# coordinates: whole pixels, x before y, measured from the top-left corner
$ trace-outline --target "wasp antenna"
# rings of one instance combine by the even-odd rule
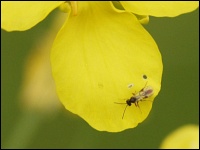
[[[123,103],[113,102],[116,104],[126,104],[128,103]]]
[[[123,120],[125,112],[128,105],[126,105],[126,106],[123,113],[122,118]]]
[[[148,82],[149,81],[147,81],[144,87],[146,87],[146,86]]]

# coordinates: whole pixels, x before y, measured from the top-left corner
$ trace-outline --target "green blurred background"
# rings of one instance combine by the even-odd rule
[[[49,28],[58,12],[57,10],[53,11],[46,19],[31,29],[23,32],[7,32],[1,29],[1,148],[159,148],[161,142],[170,132],[183,125],[188,124],[199,124],[199,10],[173,18],[158,18],[150,17],[150,22],[145,27],[155,40],[162,54],[164,70],[163,71],[162,87],[159,94],[156,98],[152,109],[147,119],[135,128],[126,130],[122,132],[117,133],[101,132],[97,131],[91,127],[82,119],[66,110],[62,107],[59,111],[49,115],[34,112],[30,113],[22,109],[19,102],[19,94],[23,78],[24,65],[26,58],[30,53],[30,49],[37,45],[38,39],[44,34],[48,34]]]

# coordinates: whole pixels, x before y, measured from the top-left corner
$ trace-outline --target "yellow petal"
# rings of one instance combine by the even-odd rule
[[[146,16],[136,15],[137,18],[141,24],[148,24],[149,22],[149,16]]]
[[[141,24],[148,24],[149,20],[149,16],[139,15],[135,14],[135,15]],[[115,7],[117,9],[124,11],[125,11],[120,2],[118,1],[113,1],[112,3],[114,8]]]
[[[198,8],[199,4],[199,2],[197,1],[160,1],[147,1],[143,2],[137,1],[121,1],[121,3],[125,9],[127,11],[140,15],[149,15],[157,17],[173,17],[177,16],[181,14],[190,12]]]
[[[199,149],[199,126],[195,125],[186,125],[184,126],[179,128],[167,136],[164,140],[161,145],[161,149]]]
[[[29,29],[34,26],[45,18],[48,14],[62,3],[64,2],[62,1],[37,1],[31,2],[25,1],[27,2],[21,1],[5,1],[1,2],[1,28],[2,28],[7,31],[12,31],[16,30],[21,31]]]
[[[153,100],[159,92],[160,88],[162,72],[162,62],[160,53],[156,44],[147,31],[143,28],[134,15],[126,12],[118,12],[114,11],[109,2],[78,2],[78,10],[76,16],[71,15],[57,36],[52,49],[51,58],[53,76],[55,80],[58,95],[61,101],[67,109],[83,118],[94,128],[101,131],[105,131],[116,132],[135,127],[147,117],[151,109]],[[126,104],[115,104],[115,102],[124,103],[132,96],[132,93],[139,92],[146,84],[152,86],[154,90],[154,94],[146,101],[139,102],[140,109],[134,105],[127,107],[123,120],[122,117]]]

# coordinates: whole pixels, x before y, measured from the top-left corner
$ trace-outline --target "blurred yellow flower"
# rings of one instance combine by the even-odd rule
[[[155,42],[148,32],[144,29],[141,23],[148,23],[148,15],[161,16],[175,16],[192,11],[198,7],[198,3],[194,2],[181,2],[177,3],[161,2],[154,3],[146,2],[126,2],[118,3],[122,9],[115,8],[112,2],[108,2],[104,1],[100,2],[71,2],[71,6],[67,2],[2,2],[2,28],[8,31],[17,30],[25,30],[30,28],[45,18],[48,13],[58,6],[64,11],[68,13],[65,23],[57,35],[52,48],[51,57],[52,70],[58,95],[64,106],[73,113],[77,114],[87,121],[90,125],[96,129],[101,131],[118,132],[126,129],[135,127],[147,117],[151,109],[153,100],[159,92],[161,87],[162,70],[163,70],[161,55]],[[124,111],[125,105],[116,105],[115,102],[120,103],[126,103],[127,100],[133,97],[133,104],[136,99],[133,94],[136,94],[139,101],[138,105],[133,105],[127,108],[123,120],[122,115]],[[148,98],[148,91],[143,91],[149,84],[153,89],[152,95]],[[140,101],[145,99],[147,101]]]
[[[29,55],[26,60],[25,65],[23,80],[22,87],[20,95],[21,105],[23,109],[30,111],[32,111],[51,115],[59,110],[60,110],[61,106],[56,93],[56,89],[54,81],[52,75],[50,61],[50,53],[49,49],[51,49],[52,44],[57,33],[59,29],[62,25],[66,17],[66,14],[62,13],[60,13],[54,20],[54,22],[50,28],[49,32],[38,39],[34,47]]]
[[[165,149],[199,149],[199,126],[197,125],[186,125],[177,129],[171,133],[165,138],[160,147],[160,148]]]
[[[50,64],[49,53],[47,48],[45,51],[46,43],[45,46],[42,50],[40,49],[33,51],[27,59],[24,77],[23,80],[23,85],[21,93],[21,103],[24,109],[46,113],[51,113],[57,111],[60,106],[60,104],[57,97],[56,91],[55,84],[52,77]]]

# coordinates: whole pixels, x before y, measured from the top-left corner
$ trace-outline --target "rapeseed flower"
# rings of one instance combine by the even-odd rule
[[[155,42],[151,36],[143,27],[140,23],[147,23],[149,19],[149,15],[160,17],[166,16],[171,17],[192,11],[198,7],[198,2],[110,2],[103,1],[101,2],[73,2],[69,3],[62,1],[53,2],[2,2],[2,28],[8,31],[19,30],[26,30],[32,27],[42,20],[54,9],[59,6],[63,12],[68,13],[66,21],[55,38],[51,53],[51,59],[52,71],[56,86],[58,96],[64,106],[70,111],[78,115],[87,121],[94,128],[101,131],[118,132],[126,129],[135,127],[147,117],[152,107],[153,101],[160,91],[163,67],[161,55]],[[139,102],[125,109],[127,100],[137,95]],[[144,88],[151,86],[151,96]],[[125,103],[120,105],[115,103]]]

